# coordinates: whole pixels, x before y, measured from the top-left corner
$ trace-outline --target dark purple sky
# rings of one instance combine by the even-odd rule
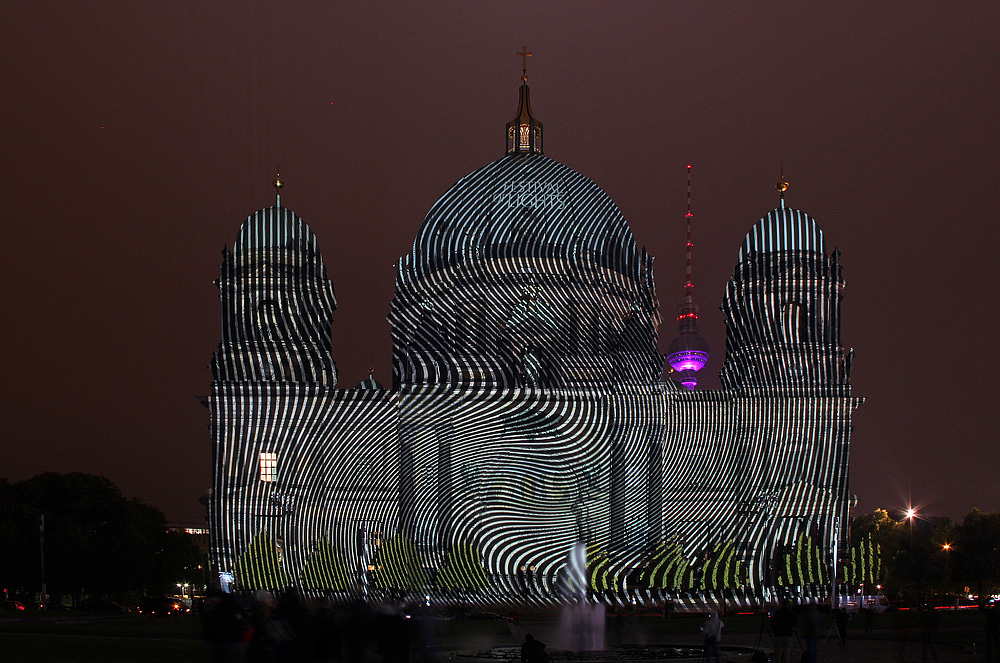
[[[929,513],[961,517],[969,508],[1000,509],[997,417],[1000,124],[1000,15],[994,3],[584,2],[171,2],[7,2],[0,6],[2,81],[0,115],[6,198],[3,231],[2,475],[15,481],[45,470],[103,473],[130,495],[160,506],[172,520],[197,521],[203,513],[196,499],[210,484],[209,414],[193,398],[210,392],[209,359],[219,340],[220,312],[215,287],[221,250],[251,212],[273,203],[272,181],[277,162],[287,183],[282,202],[300,214],[317,234],[340,304],[332,332],[342,387],[360,382],[372,362],[377,380],[390,382],[389,310],[395,260],[409,249],[426,211],[458,178],[503,154],[504,126],[516,110],[520,46],[528,45],[533,111],[545,125],[545,153],[592,178],[618,202],[636,237],[654,256],[662,312],[661,349],[677,333],[671,316],[682,295],[685,165],[694,164],[695,282],[713,355],[701,383],[717,389],[725,331],[718,307],[744,235],[778,201],[773,187],[781,164],[791,185],[786,201],[817,218],[830,246],[840,245],[846,279],[842,339],[855,349],[853,388],[868,400],[857,413],[851,460],[852,486],[863,510],[915,501]]]

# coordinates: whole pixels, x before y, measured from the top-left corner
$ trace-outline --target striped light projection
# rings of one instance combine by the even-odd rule
[[[855,559],[862,566],[837,573],[842,577],[871,576],[871,550],[846,548],[850,419],[860,400],[850,396],[848,352],[839,345],[840,270],[837,253],[826,255],[820,230],[810,217],[781,205],[751,229],[723,301],[728,333],[721,391],[690,390],[661,378],[664,358],[657,350],[658,307],[650,257],[637,247],[626,222],[610,198],[594,182],[538,152],[511,153],[461,179],[431,208],[409,253],[399,261],[389,322],[393,341],[393,385],[386,389],[370,377],[353,388],[336,388],[329,327],[336,304],[313,233],[292,211],[276,206],[251,215],[222,265],[223,340],[213,362],[214,489],[210,512],[215,567],[245,590],[293,586],[346,599],[400,592],[439,601],[550,603],[584,595],[613,602],[748,605],[786,595],[829,597],[833,571]]]
[[[728,388],[748,387],[798,389],[808,388],[818,394],[841,395],[849,393],[849,376],[852,353],[840,345],[840,302],[845,283],[841,275],[838,250],[826,255],[823,234],[815,221],[803,212],[785,207],[783,198],[781,206],[770,213],[751,229],[739,253],[739,262],[728,285],[723,305],[727,326],[727,357],[722,370],[723,385]]]

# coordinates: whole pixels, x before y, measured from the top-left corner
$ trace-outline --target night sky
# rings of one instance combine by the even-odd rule
[[[587,2],[128,2],[5,2],[0,7],[2,79],[0,156],[4,164],[2,450],[0,475],[16,481],[43,471],[103,473],[126,493],[162,508],[173,521],[200,522],[204,512],[196,500],[211,485],[209,413],[194,399],[210,392],[209,360],[220,339],[220,306],[215,286],[222,250],[249,214],[275,202],[271,182],[280,161],[284,205],[301,215],[317,235],[340,305],[332,328],[340,386],[355,386],[373,364],[378,381],[391,383],[391,349],[387,322],[396,259],[408,251],[428,209],[457,179],[504,154],[504,124],[514,116],[522,61],[514,54],[527,44],[533,112],[544,125],[546,154],[595,180],[620,206],[639,245],[653,253],[661,312],[660,350],[676,335],[673,313],[683,294],[686,165],[693,165],[694,281],[712,357],[701,377],[702,388],[718,388],[726,337],[719,306],[744,234],[779,201],[774,188],[781,167],[790,185],[786,203],[809,213],[843,254],[842,342],[855,350],[853,392],[868,399],[855,416],[850,483],[863,511],[915,503],[927,514],[960,518],[971,508],[1000,509],[997,403],[1000,104],[1000,14],[995,3]]]

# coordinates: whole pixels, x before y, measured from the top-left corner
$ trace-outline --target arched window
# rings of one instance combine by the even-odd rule
[[[782,336],[785,341],[789,343],[799,343],[807,341],[809,336],[808,331],[808,313],[805,305],[799,302],[792,301],[787,303],[783,306],[781,319],[782,329]]]

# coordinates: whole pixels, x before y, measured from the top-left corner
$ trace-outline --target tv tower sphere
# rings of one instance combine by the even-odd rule
[[[694,389],[697,384],[696,372],[702,369],[709,359],[708,343],[696,330],[680,333],[671,343],[668,350],[667,361],[674,371],[680,374],[680,383],[688,389]]]

